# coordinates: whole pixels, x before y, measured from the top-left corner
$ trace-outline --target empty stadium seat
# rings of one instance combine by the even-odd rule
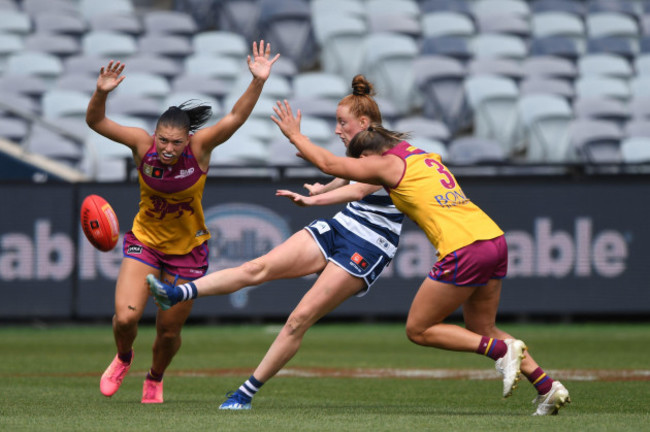
[[[451,134],[449,130],[443,122],[424,117],[416,116],[410,117],[403,117],[396,122],[394,126],[395,129],[401,132],[411,133],[413,136],[426,138],[445,143],[449,142],[451,138]]]
[[[447,162],[453,165],[468,165],[487,164],[502,163],[507,160],[506,156],[501,145],[496,141],[481,137],[465,136],[452,140],[448,147],[448,158]]]
[[[646,163],[650,162],[650,137],[646,136],[636,136],[634,137],[624,138],[621,143],[620,148],[622,161],[626,163]]]
[[[461,61],[451,57],[429,55],[416,58],[414,62],[414,71],[417,88],[423,93],[423,115],[432,119],[440,119],[453,134],[466,125],[469,118],[465,96],[464,82],[467,72]]]
[[[198,31],[198,27],[191,15],[187,12],[164,10],[150,10],[145,12],[142,18],[143,27],[145,32],[151,34],[161,33],[164,34],[172,34],[190,36],[194,34]]]
[[[567,144],[567,160],[582,163],[618,163],[622,162],[622,156],[620,148],[620,143],[623,138],[623,134],[621,128],[614,123],[600,120],[584,119],[576,119],[569,126],[567,134],[568,139]]]
[[[419,96],[415,90],[415,83],[413,71],[413,63],[418,54],[418,48],[415,42],[410,37],[402,35],[382,33],[374,33],[366,36],[364,42],[363,60],[360,71],[374,84],[378,95],[391,101],[400,114],[406,114],[419,105]]]
[[[564,140],[568,132],[568,127],[572,117],[572,111],[568,102],[563,97],[547,94],[529,94],[521,97],[517,104],[517,110],[519,122],[519,131],[523,139],[526,161],[531,162],[565,162],[563,151],[558,151],[558,144]]]
[[[92,30],[86,33],[82,38],[82,50],[85,55],[103,56],[115,58],[125,58],[136,53],[138,49],[135,38],[130,35],[113,31]]]
[[[194,54],[226,55],[244,61],[250,52],[250,44],[239,34],[226,31],[206,31],[195,34],[192,38],[191,44]],[[278,52],[275,47],[273,52]]]
[[[79,0],[79,9],[82,15],[87,19],[89,19],[97,15],[105,15],[109,14],[113,15],[117,15],[121,14],[126,15],[131,15],[135,14],[135,8],[131,0],[113,0],[109,1],[99,0]]]
[[[321,72],[307,72],[298,74],[293,77],[293,91],[296,98],[326,98],[337,102],[351,92],[350,83],[347,83],[340,75]]]
[[[462,37],[468,40],[476,34],[476,28],[473,20],[469,17],[461,13],[451,11],[427,12],[421,17],[422,27],[422,37],[429,37],[449,36]]]
[[[474,125],[475,135],[496,140],[502,145],[505,154],[509,154],[512,150],[514,143],[517,118],[516,106],[519,94],[515,81],[507,78],[490,75],[475,75],[468,77],[465,81],[465,88],[468,101],[474,113]]]
[[[628,61],[623,57],[614,54],[604,53],[599,54],[585,54],[578,59],[577,65],[578,71],[581,76],[596,75],[609,76],[627,79],[631,78],[634,72]]]
[[[324,72],[339,74],[347,81],[352,79],[359,72],[363,47],[360,42],[368,32],[367,24],[363,18],[341,16],[334,14],[327,14],[314,19],[314,28],[315,36],[320,46],[320,63]]]
[[[317,46],[311,21],[311,10],[309,4],[306,0],[260,0],[260,14],[258,24],[261,32],[264,36],[265,41],[270,42],[274,50],[289,58],[301,69],[308,69],[314,66],[318,57]]]
[[[541,56],[530,56],[523,60],[522,67],[525,76],[529,77],[547,77],[563,79],[571,81],[577,76],[577,70],[574,63],[566,58],[551,56],[539,55]]]

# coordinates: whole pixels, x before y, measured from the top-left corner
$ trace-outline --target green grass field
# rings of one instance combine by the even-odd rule
[[[491,361],[479,355],[449,352],[416,346],[406,340],[402,324],[320,324],[310,330],[297,357],[287,366],[288,372],[328,372],[325,376],[300,377],[293,373],[276,377],[267,383],[254,400],[251,412],[228,412],[216,410],[226,392],[239,386],[260,360],[280,327],[276,326],[187,326],[184,332],[184,344],[165,377],[165,404],[144,406],[140,402],[142,382],[151,359],[152,326],[142,326],[136,344],[134,365],[118,393],[109,399],[101,395],[98,387],[100,375],[115,354],[112,333],[109,324],[93,326],[56,326],[50,327],[0,326],[0,431],[343,431],[635,431],[650,430],[650,324],[503,325],[506,330],[526,341],[531,353],[543,367],[567,386],[573,401],[555,417],[531,417],[535,392],[525,380],[510,399],[501,399],[501,386]],[[438,370],[485,371],[489,379],[448,379],[420,377],[363,378],[354,373],[379,370],[434,372]],[[598,374],[607,373],[609,378],[598,378]]]

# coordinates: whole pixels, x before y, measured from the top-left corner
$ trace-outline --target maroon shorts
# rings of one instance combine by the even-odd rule
[[[479,286],[487,284],[490,279],[500,279],[505,277],[507,272],[508,257],[507,246],[504,235],[492,239],[477,241],[459,249],[445,256],[436,263],[428,276],[434,280],[461,286]]]
[[[164,270],[172,275],[188,280],[194,280],[206,274],[208,267],[208,260],[209,252],[207,242],[195,248],[187,254],[183,255],[176,255],[166,254],[158,251],[141,243],[131,231],[124,235],[123,250],[123,257],[134,259],[160,270]]]

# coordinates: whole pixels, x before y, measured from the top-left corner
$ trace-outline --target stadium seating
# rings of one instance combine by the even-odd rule
[[[367,35],[363,42],[364,49],[362,55],[362,62],[360,70],[374,84],[378,95],[391,101],[399,113],[403,115],[408,113],[419,104],[418,94],[415,90],[415,82],[413,72],[413,63],[418,54],[418,48],[415,42],[409,37],[404,35],[381,33],[372,33]]]
[[[423,115],[428,118],[441,120],[453,134],[464,126],[469,117],[465,94],[464,82],[467,72],[461,61],[451,57],[430,55],[417,57],[414,61],[415,77],[416,85],[423,96]]]
[[[58,34],[47,32],[35,32],[24,37],[24,49],[30,51],[50,53],[57,56],[62,59],[68,56],[74,55],[79,53],[81,49],[80,43],[76,37],[63,34]]]
[[[532,94],[544,94],[561,96],[568,101],[574,100],[575,92],[572,83],[562,79],[539,76],[532,76],[521,81],[519,85],[519,92],[521,96]]]
[[[242,35],[236,33],[225,31],[204,31],[196,34],[192,37],[191,46],[194,54],[200,54],[223,55],[232,57],[239,60],[244,61],[250,52],[250,48],[249,44]]]
[[[298,67],[308,69],[313,67],[318,57],[315,38],[311,21],[311,10],[309,4],[306,0],[260,0],[260,12],[258,24],[265,40],[273,45],[276,51],[291,59]]]
[[[307,72],[297,74],[292,78],[293,94],[298,98],[323,98],[330,99],[337,102],[351,92],[351,83],[346,83],[340,75],[320,72]]]
[[[522,63],[522,68],[526,77],[546,77],[563,79],[571,81],[577,76],[577,71],[574,63],[566,58],[540,55],[541,56],[528,56]]]
[[[620,148],[622,160],[627,163],[645,163],[650,162],[650,137],[646,136],[641,137],[637,136],[635,137],[626,138],[622,140]]]
[[[333,135],[337,102],[350,91],[352,76],[363,72],[374,84],[387,126],[410,129],[419,137],[448,145],[467,133],[500,146],[492,161],[518,161],[522,154],[526,162],[579,162],[624,160],[611,128],[602,140],[583,132],[585,121],[601,121],[618,128],[621,138],[645,134],[650,115],[650,12],[647,2],[623,0],[175,0],[170,10],[133,0],[25,0],[0,2],[0,93],[20,110],[57,118],[82,116],[81,105],[60,107],[69,114],[52,114],[52,94],[74,91],[88,96],[95,89],[98,70],[112,58],[125,62],[127,79],[109,100],[109,113],[139,120],[149,128],[168,98],[192,95],[212,102],[219,114],[229,109],[251,79],[245,63],[252,41],[263,38],[282,54],[251,118],[251,124],[242,135],[253,136],[268,147],[277,140],[266,131],[276,98],[288,98],[310,122],[315,140],[341,153],[340,143]],[[18,140],[29,121],[3,112],[7,134]],[[566,133],[554,160],[549,160],[540,143],[561,135],[560,129]],[[527,112],[530,99],[546,106]],[[483,154],[477,151],[475,164],[482,163]],[[475,157],[463,152],[466,163]],[[80,164],[71,156],[66,156],[69,163]],[[296,162],[291,153],[284,158]]]
[[[135,8],[131,0],[113,0],[109,1],[99,0],[79,0],[79,9],[81,13],[86,19],[100,15],[130,15],[135,14]]]
[[[322,16],[314,20],[314,32],[321,49],[320,54],[320,62],[324,71],[341,75],[346,81],[350,81],[360,70],[362,51],[362,46],[360,42],[368,32],[367,25],[364,19],[353,17],[345,17],[332,14]]]
[[[519,92],[515,82],[508,78],[489,75],[476,75],[468,77],[465,81],[465,88],[468,102],[474,112],[474,133],[478,136],[495,140],[502,145],[505,154],[511,154],[516,137],[515,133],[517,118],[516,104],[519,96]]]
[[[523,39],[528,39],[531,34],[531,27],[528,19],[517,15],[489,15],[485,16],[477,17],[477,32],[482,33],[499,33],[516,36]]]
[[[82,37],[82,48],[83,54],[88,55],[102,56],[116,58],[125,58],[136,53],[138,50],[135,37],[131,35],[114,31],[92,30]]]
[[[62,60],[58,57],[52,54],[39,52],[26,51],[22,51],[12,55],[8,58],[5,66],[4,73],[8,75],[31,75],[40,77],[47,82],[48,87],[52,87],[55,81],[62,72],[63,68]]]
[[[178,11],[162,11],[156,10],[147,12],[142,17],[143,28],[145,33],[152,34],[160,33],[190,36],[196,33],[199,28],[189,13]]]
[[[45,13],[41,12],[38,12],[33,16],[35,32],[40,33],[46,33],[70,35],[79,38],[88,30],[88,23],[80,16],[62,12]]]
[[[434,120],[424,117],[414,116],[416,117],[404,117],[395,123],[394,128],[399,131],[411,133],[413,136],[426,138],[445,143],[448,143],[451,138],[451,134],[449,130],[443,122]]]
[[[468,40],[475,35],[476,31],[474,21],[469,17],[461,13],[450,11],[439,11],[424,14],[421,19],[422,23],[422,36],[426,38],[431,37],[449,36],[462,37]]]
[[[575,119],[569,126],[567,134],[568,141],[566,149],[567,160],[582,163],[618,163],[622,162],[622,156],[620,148],[620,143],[623,137],[622,129],[614,123],[600,120],[586,119]]]
[[[455,165],[471,165],[493,163],[504,163],[507,159],[499,142],[485,138],[468,136],[455,139],[449,144],[448,151],[448,163]]]
[[[525,149],[526,160],[530,162],[565,162],[563,153],[557,150],[557,144],[563,141],[566,137],[572,117],[572,111],[568,102],[563,97],[547,94],[529,94],[521,97],[517,104],[517,112],[519,125],[517,130],[523,143],[516,143],[515,150]]]

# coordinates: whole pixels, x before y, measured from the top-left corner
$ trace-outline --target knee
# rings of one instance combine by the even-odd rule
[[[116,329],[120,331],[124,331],[129,330],[137,326],[139,320],[139,316],[137,314],[128,312],[121,312],[117,311],[113,317],[113,324]]]
[[[407,323],[406,328],[406,335],[409,340],[414,343],[420,345],[425,345],[424,341],[425,339],[424,332],[428,329],[425,329],[420,326],[416,325],[412,323]]]
[[[158,325],[156,329],[157,337],[158,339],[173,340],[180,338],[182,326],[178,325]]]
[[[307,311],[294,311],[289,317],[285,325],[285,329],[289,336],[293,336],[300,335],[304,334],[311,325],[312,321],[312,315]]]
[[[241,265],[240,268],[242,272],[253,285],[262,281],[267,271],[267,266],[264,262],[257,260],[249,261]]]

